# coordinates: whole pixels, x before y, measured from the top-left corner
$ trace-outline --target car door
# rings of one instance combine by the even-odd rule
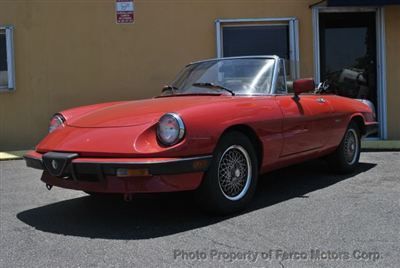
[[[335,122],[333,105],[329,102],[329,98],[323,95],[319,94],[304,94],[299,96],[300,98],[309,100],[307,102],[312,115],[311,116],[312,126],[313,130],[313,134],[316,139],[316,144],[318,145],[318,149],[324,147],[327,143],[331,134]]]
[[[276,101],[281,110],[283,119],[282,122],[282,128],[283,144],[281,153],[281,157],[292,155],[317,149],[323,147],[328,141],[328,134],[331,124],[332,112],[332,108],[328,101],[323,95],[309,94],[302,94],[296,97],[293,93],[289,92],[287,87],[285,66],[284,62],[280,61],[279,69],[276,81],[274,92],[276,95]]]
[[[333,119],[333,109],[328,100],[321,95],[311,94],[301,94],[298,99],[294,98],[292,94],[276,96],[276,99],[281,109],[283,116],[282,131],[284,143],[281,156],[285,156],[312,150],[324,147],[328,141],[329,136],[329,132],[332,127]]]
[[[283,144],[281,153],[281,157],[303,152],[315,149],[319,147],[319,142],[318,142],[313,123],[313,112],[311,108],[313,99],[309,98],[301,98],[297,100],[293,98],[293,95],[289,94],[284,95],[277,95],[276,100],[281,110],[283,116],[282,125]]]

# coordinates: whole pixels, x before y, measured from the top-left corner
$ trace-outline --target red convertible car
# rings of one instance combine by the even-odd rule
[[[80,107],[59,112],[51,119],[49,133],[37,146],[35,150],[25,154],[27,166],[43,170],[42,179],[49,189],[53,186],[84,191],[94,195],[101,193],[123,193],[128,200],[133,193],[166,192],[192,190],[198,203],[208,210],[219,213],[230,213],[244,208],[254,194],[259,174],[314,158],[325,157],[335,172],[351,172],[358,164],[360,153],[360,138],[377,130],[377,124],[373,105],[369,101],[350,99],[328,93],[323,85],[316,88],[312,79],[300,79],[291,83],[286,81],[285,61],[275,56],[254,56],[250,57],[221,58],[195,62],[186,66],[171,85],[165,86],[160,96],[147,100],[112,102]]]

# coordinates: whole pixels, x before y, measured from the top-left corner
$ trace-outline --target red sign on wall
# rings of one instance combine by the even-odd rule
[[[126,24],[133,23],[134,21],[134,5],[133,0],[116,0],[116,20],[117,24]]]

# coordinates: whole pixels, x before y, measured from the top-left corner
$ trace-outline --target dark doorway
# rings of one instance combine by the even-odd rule
[[[332,89],[336,94],[348,97],[362,99],[369,99],[378,109],[377,94],[376,41],[376,16],[375,12],[334,12],[330,13],[319,13],[319,20],[320,50],[320,81],[329,80]]]

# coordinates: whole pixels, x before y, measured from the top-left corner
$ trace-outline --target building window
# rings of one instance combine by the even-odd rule
[[[258,55],[277,55],[283,58],[289,58],[289,34],[288,25],[255,25],[253,26],[227,26],[222,28],[223,44],[223,57],[237,56]]]
[[[220,57],[268,55],[276,55],[285,59],[286,71],[289,80],[293,80],[299,77],[298,21],[294,18],[260,18],[258,19],[224,19],[216,20],[217,44],[217,56]]]
[[[14,90],[15,86],[14,79],[14,66],[13,43],[13,27],[9,26],[4,27],[0,26],[0,91],[7,91]]]

